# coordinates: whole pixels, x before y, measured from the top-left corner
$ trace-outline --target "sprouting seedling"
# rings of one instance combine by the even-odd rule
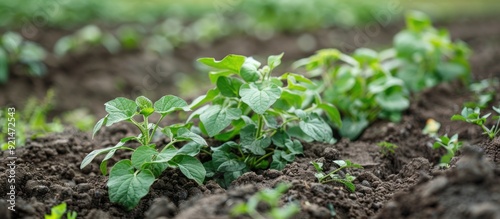
[[[281,183],[274,189],[266,189],[255,194],[246,202],[240,203],[232,208],[231,213],[232,216],[237,216],[246,214],[250,216],[251,218],[256,219],[272,218],[273,219],[285,219],[289,218],[293,216],[301,210],[298,204],[293,202],[285,205],[279,208],[279,202],[282,196],[291,186],[286,184]],[[259,212],[257,209],[259,203],[263,203],[267,204],[271,208],[266,212]]]
[[[339,167],[327,174],[324,173],[323,167],[323,163],[320,163],[312,161],[311,164],[313,165],[317,172],[315,175],[319,182],[322,183],[335,182],[342,183],[349,191],[353,192],[355,191],[355,187],[354,183],[352,183],[356,178],[348,173],[343,176],[339,173],[339,171],[347,168],[364,168],[359,164],[352,163],[350,160],[334,160],[336,161],[332,161],[339,166]]]
[[[112,147],[95,150],[88,154],[82,162],[80,168],[85,168],[97,155],[106,154],[101,163],[100,168],[103,174],[107,175],[107,163],[117,150],[126,150],[133,151],[130,159],[125,159],[118,162],[112,167],[107,185],[111,202],[118,203],[130,209],[136,206],[139,202],[148,192],[150,187],[167,167],[178,168],[187,178],[195,180],[199,184],[203,183],[206,172],[200,161],[194,157],[198,154],[202,147],[207,145],[204,139],[197,134],[189,130],[189,124],[175,124],[168,126],[160,127],[160,123],[168,114],[178,111],[189,111],[187,104],[182,98],[167,94],[154,103],[146,97],[140,95],[135,101],[125,98],[119,97],[104,104],[108,115],[98,121],[93,130],[93,135],[100,130],[104,125],[109,126],[119,122],[127,122],[136,126],[141,133],[137,136],[129,136],[121,139],[119,143]],[[169,143],[159,150],[156,144],[152,143],[153,139],[158,130],[170,139]],[[130,141],[136,141],[141,145],[137,148],[132,148],[124,144]],[[175,143],[185,141],[190,142],[179,149],[175,148]],[[149,121],[150,115],[159,114],[159,119],[154,123]],[[136,117],[143,118],[139,121]]]
[[[484,124],[487,122],[487,118],[491,115],[491,113],[481,116],[480,113],[480,108],[477,107],[473,109],[472,108],[464,107],[460,115],[457,114],[452,116],[451,120],[456,121],[456,120],[461,121],[465,121],[465,122],[477,125],[481,127],[483,131],[483,134],[486,134],[491,139],[495,138],[500,132],[500,116],[493,116],[492,118],[497,121],[495,125],[494,125],[490,128],[489,128]],[[500,115],[500,108],[493,107],[493,110],[496,112]]]
[[[385,156],[389,155],[390,154],[394,154],[395,152],[395,150],[398,146],[392,143],[386,141],[382,141],[377,144],[378,147],[379,145],[382,154]]]
[[[441,157],[440,164],[440,166],[445,166],[445,167],[449,166],[449,164],[451,160],[455,155],[457,151],[461,148],[463,143],[460,141],[458,141],[458,134],[455,134],[450,138],[446,135],[436,138],[436,141],[433,146],[434,149],[438,149],[438,148],[442,147],[446,149],[447,153]]]
[[[61,219],[66,211],[67,209],[67,204],[64,202],[60,204],[51,208],[51,214],[49,215],[45,215],[44,218],[47,219]],[[69,219],[76,219],[77,215],[78,214],[74,211],[68,211],[66,215],[66,218]]]

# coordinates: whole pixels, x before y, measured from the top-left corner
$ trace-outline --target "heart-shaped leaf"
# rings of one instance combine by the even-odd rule
[[[266,110],[270,108],[280,97],[281,93],[281,89],[277,85],[269,83],[252,83],[248,84],[243,84],[240,89],[240,94],[242,101],[248,105],[255,113],[260,114],[264,114]]]

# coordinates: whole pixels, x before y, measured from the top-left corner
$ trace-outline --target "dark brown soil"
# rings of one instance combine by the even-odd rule
[[[168,170],[156,181],[148,195],[142,199],[138,207],[129,212],[118,206],[109,202],[106,185],[107,177],[100,175],[98,159],[83,170],[79,169],[80,162],[87,153],[95,149],[111,146],[124,136],[134,132],[126,126],[118,125],[104,130],[93,141],[88,134],[69,129],[59,134],[53,134],[27,141],[26,146],[16,149],[16,212],[5,211],[7,204],[4,199],[0,199],[0,218],[41,218],[51,207],[64,201],[69,209],[77,212],[80,218],[229,218],[228,213],[233,206],[247,199],[260,189],[272,187],[281,182],[289,182],[292,186],[282,198],[282,202],[297,201],[301,206],[301,212],[294,218],[500,218],[500,192],[500,137],[490,141],[477,127],[460,122],[451,122],[449,117],[459,112],[463,103],[472,97],[463,84],[452,82],[430,89],[414,96],[411,107],[405,114],[402,122],[398,124],[380,121],[370,126],[356,142],[343,139],[333,145],[311,143],[305,145],[305,155],[289,165],[282,171],[268,170],[258,174],[253,172],[244,174],[226,190],[210,180],[201,186],[187,179],[178,170]],[[14,75],[7,87],[0,87],[4,99],[0,99],[0,104],[22,104],[22,100],[36,91],[43,92],[48,86],[55,86],[60,95],[58,112],[81,106],[90,107],[101,116],[104,102],[122,94],[128,95],[144,75],[144,64],[172,65],[161,72],[191,71],[191,61],[200,56],[215,56],[219,58],[228,53],[257,54],[271,54],[286,51],[288,61],[308,55],[293,46],[297,36],[281,35],[268,42],[236,37],[217,42],[212,49],[201,50],[195,46],[186,46],[160,62],[156,58],[135,52],[123,53],[116,56],[100,53],[67,60],[63,63],[51,64],[52,73],[40,81]],[[500,77],[500,31],[492,21],[456,21],[447,25],[454,37],[458,37],[468,42],[473,50],[472,65],[475,79]],[[450,170],[438,169],[436,165],[444,151],[431,149],[433,139],[422,134],[421,130],[430,117],[443,124],[439,134],[451,134],[458,133],[467,146],[453,161]],[[362,165],[364,169],[346,170],[355,177],[356,192],[350,193],[339,183],[320,184],[314,176],[315,171],[310,161],[322,161],[326,170],[333,167],[332,160],[347,159]],[[7,152],[3,152],[0,164],[0,194],[7,194],[9,190],[7,181],[9,160]],[[158,88],[150,91],[159,96],[172,89],[174,75],[165,75]],[[376,143],[386,141],[399,145],[394,155],[383,155]],[[388,43],[397,27],[386,27],[379,37],[373,38],[373,43]],[[331,30],[343,40],[357,33],[339,30]],[[110,165],[130,154],[122,153],[111,160]],[[329,42],[317,44],[322,47],[340,44],[324,40]],[[325,35],[320,31],[312,35],[323,40]],[[500,95],[496,95],[495,106],[500,102]],[[107,86],[118,83],[120,88]]]

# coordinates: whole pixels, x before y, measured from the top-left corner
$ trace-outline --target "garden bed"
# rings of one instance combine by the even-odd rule
[[[500,139],[488,140],[477,127],[460,122],[450,122],[451,115],[459,113],[464,102],[471,99],[471,95],[465,86],[457,82],[438,85],[413,96],[411,108],[405,112],[401,123],[377,122],[369,127],[357,141],[343,139],[333,145],[318,143],[304,143],[304,155],[281,171],[273,170],[246,173],[235,181],[227,191],[211,180],[201,186],[186,178],[177,170],[167,170],[153,185],[148,195],[130,212],[115,204],[110,203],[106,186],[107,178],[101,175],[96,161],[80,171],[81,160],[92,150],[112,146],[123,137],[130,135],[133,131],[129,126],[121,125],[106,128],[92,140],[89,133],[83,133],[70,129],[58,134],[52,134],[27,141],[26,146],[16,149],[16,212],[8,212],[5,200],[0,201],[0,215],[8,215],[2,218],[40,218],[54,206],[64,201],[81,218],[157,218],[161,216],[168,218],[228,218],[232,206],[247,199],[258,190],[275,186],[280,182],[291,182],[291,187],[283,197],[283,201],[294,200],[301,204],[301,212],[294,218],[492,218],[499,217],[500,184],[494,182],[500,181]],[[96,91],[92,89],[93,82],[88,82],[89,86],[61,85],[56,78],[64,76],[64,71],[76,70],[83,80],[92,81],[105,79],[95,77],[99,71],[90,70],[93,74],[85,75],[85,69],[100,68],[111,68],[118,75],[117,66],[130,61],[126,68],[141,66],[149,58],[135,53],[126,53],[101,60],[97,57],[89,57],[71,64],[58,63],[52,67],[61,71],[44,78],[39,89],[43,90],[50,85],[59,86],[58,94],[65,95],[59,100],[90,98],[88,104],[100,115],[104,102],[124,93],[113,91]],[[471,61],[474,79],[498,78],[500,74],[500,41],[493,22],[482,22],[460,21],[449,25],[452,36],[466,40],[474,52]],[[440,134],[458,134],[469,146],[453,160],[451,168],[446,170],[435,167],[444,151],[431,149],[435,139],[421,133],[426,121],[431,118],[441,123]],[[315,170],[310,161],[322,161],[326,170],[338,159],[347,159],[362,165],[364,169],[348,170],[355,177],[356,192],[350,193],[340,183],[319,184],[314,174]],[[206,55],[212,48],[196,53],[188,46],[174,53],[176,69],[188,68],[195,57]],[[235,38],[214,45],[220,54],[209,54],[220,58],[227,53],[241,53],[250,55],[248,51],[229,50],[231,40],[245,43],[246,39]],[[386,141],[399,145],[393,155],[383,155],[376,144],[382,141]],[[0,178],[6,179],[9,158],[0,162]],[[37,82],[25,82],[25,78],[12,78],[9,83],[18,83],[25,87]],[[5,194],[9,192],[6,180],[1,180],[0,193]],[[118,153],[109,163],[131,156],[126,153]],[[291,52],[289,58],[294,59],[307,56],[307,53]],[[279,45],[279,50],[288,46],[277,43],[291,36],[281,36],[272,44]],[[247,40],[253,43],[249,48],[269,48],[254,40]],[[389,27],[382,35],[392,36],[394,27]],[[77,96],[68,88],[85,89]],[[277,53],[281,51],[258,50],[262,54]],[[378,39],[376,43],[387,43],[390,37]],[[171,89],[158,89],[159,97]],[[496,94],[495,104],[500,102],[500,96]],[[356,33],[340,33],[351,37]],[[170,86],[170,81],[165,80],[164,86]],[[57,109],[66,111],[69,105]],[[3,152],[2,158],[8,157],[7,152]],[[64,81],[82,82],[74,79]],[[500,87],[495,90],[500,94]]]

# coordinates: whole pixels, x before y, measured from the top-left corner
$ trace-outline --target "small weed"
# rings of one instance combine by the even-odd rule
[[[440,164],[440,166],[448,167],[451,160],[455,155],[457,151],[461,148],[463,143],[460,141],[458,141],[458,134],[455,134],[450,138],[446,135],[436,138],[436,141],[433,146],[434,150],[442,147],[446,149],[447,153],[441,157]]]
[[[481,116],[480,113],[480,108],[476,108],[472,109],[473,108],[464,107],[460,115],[457,114],[452,116],[451,120],[456,121],[464,121],[468,123],[477,125],[481,127],[483,131],[483,134],[488,135],[489,138],[492,139],[500,133],[500,108],[493,107],[493,109],[497,114],[498,112],[498,116],[494,116],[492,117],[495,121],[497,119],[496,124],[489,128],[485,125],[487,121],[487,119],[491,114],[491,113]]]
[[[267,189],[259,192],[254,195],[245,203],[241,203],[233,207],[231,211],[231,216],[237,216],[246,214],[250,216],[251,218],[256,219],[272,218],[273,219],[286,219],[292,217],[300,211],[300,206],[296,203],[290,203],[284,206],[279,207],[279,202],[283,194],[288,190],[290,186],[281,182],[275,189]],[[269,206],[269,210],[266,212],[259,212],[257,209],[259,203],[264,203]]]
[[[386,141],[382,141],[377,144],[380,148],[381,153],[385,156],[387,156],[395,153],[395,150],[398,146],[392,143]]]
[[[356,187],[355,186],[352,182],[357,178],[353,176],[348,173],[344,175],[345,174],[340,174],[339,171],[348,168],[364,168],[359,164],[355,164],[348,160],[334,160],[336,161],[332,161],[339,166],[339,167],[327,174],[324,173],[323,167],[323,163],[311,162],[312,166],[313,165],[317,172],[315,175],[319,182],[322,183],[335,182],[342,183],[350,192],[354,192]]]
[[[45,215],[44,218],[47,219],[62,219],[63,216],[67,209],[67,206],[65,202],[51,208],[51,214],[49,215]],[[66,215],[66,218],[69,219],[76,219],[77,215],[78,214],[74,211],[68,211]]]

